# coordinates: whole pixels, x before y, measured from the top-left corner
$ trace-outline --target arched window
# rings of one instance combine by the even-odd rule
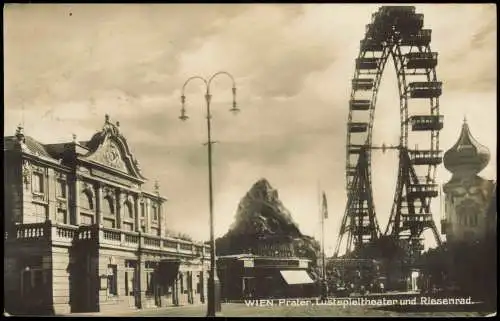
[[[133,206],[132,205],[130,201],[126,201],[128,202],[125,202],[126,216],[128,218],[134,218]]]
[[[112,197],[107,196],[106,198],[105,196],[104,207],[104,213],[108,214],[106,215],[110,215],[114,216],[115,212],[115,210],[114,201]]]
[[[83,190],[85,191],[82,191],[80,199],[80,207],[84,209],[93,210],[94,208],[93,200],[93,196],[91,192],[87,189]]]

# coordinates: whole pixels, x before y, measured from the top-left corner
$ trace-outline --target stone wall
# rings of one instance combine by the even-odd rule
[[[61,247],[53,247],[52,250],[51,262],[52,266],[52,295],[55,314],[66,314],[71,312],[70,297],[71,290],[70,287],[70,262],[69,249]]]

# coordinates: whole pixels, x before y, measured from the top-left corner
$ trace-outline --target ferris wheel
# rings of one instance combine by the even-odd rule
[[[348,199],[335,251],[335,257],[339,254],[340,248],[345,247],[346,254],[372,242],[381,236],[373,199],[372,172],[371,166],[372,152],[376,150],[397,150],[399,154],[398,175],[389,222],[383,234],[404,242],[414,251],[422,251],[422,234],[425,229],[432,229],[437,243],[441,242],[432,215],[430,206],[432,198],[438,197],[438,187],[435,183],[436,168],[442,161],[442,153],[439,149],[439,133],[443,126],[443,117],[439,111],[439,98],[442,92],[442,83],[438,80],[436,72],[438,54],[430,49],[431,29],[423,29],[423,14],[416,13],[414,6],[384,6],[372,15],[371,23],[366,26],[366,33],[360,44],[359,54],[355,61],[355,68],[349,105],[346,145],[346,185]],[[397,78],[399,93],[399,106],[394,109],[394,114],[399,113],[400,136],[396,146],[374,145],[372,141],[376,104],[381,80],[388,60],[392,60]]]

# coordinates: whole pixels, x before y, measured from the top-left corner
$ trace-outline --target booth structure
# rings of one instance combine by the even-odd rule
[[[311,260],[290,257],[282,258],[259,256],[251,254],[242,254],[240,255],[231,255],[218,257],[218,272],[222,288],[222,299],[227,300],[258,299],[281,298],[295,298],[316,296],[318,289],[318,284],[308,271]]]

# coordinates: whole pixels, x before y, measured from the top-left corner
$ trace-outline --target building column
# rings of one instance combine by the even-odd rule
[[[180,274],[179,272],[176,276],[174,283],[173,293],[174,299],[174,305],[179,306],[180,304]]]
[[[158,234],[161,238],[164,234],[163,227],[163,221],[164,221],[162,217],[162,206],[161,202],[159,202],[157,203],[158,219]]]
[[[121,190],[122,189],[117,189],[116,194],[116,227],[117,229],[121,229],[122,227],[122,217],[123,219],[122,210],[122,202],[123,194]]]
[[[135,194],[133,198],[134,200],[134,219],[135,231],[137,232],[141,231],[140,222],[140,214],[141,216],[139,205],[139,198],[138,194]]]
[[[143,309],[147,307],[146,293],[147,289],[147,282],[146,261],[146,257],[145,257],[141,254],[139,254],[138,261],[137,260],[138,290],[138,297],[139,309]]]
[[[151,206],[150,200],[147,198],[144,199],[145,213],[145,224],[147,233],[150,233],[151,231],[151,217],[150,212],[151,214],[150,208],[150,204]]]
[[[188,288],[190,299],[190,304],[194,304],[195,302],[194,293],[195,295],[195,288],[197,279],[195,276],[195,271],[191,270],[189,273],[189,288]]]
[[[47,189],[48,204],[47,215],[46,219],[53,221],[51,222],[56,222],[57,220],[56,216],[57,214],[57,201],[56,197],[57,193],[56,188],[56,177],[54,171],[54,169],[50,168],[48,168],[47,183],[48,191]]]
[[[74,176],[73,187],[74,206],[73,213],[73,221],[76,226],[80,225],[80,207],[79,203],[80,197],[80,183],[78,179],[78,176]]]
[[[65,215],[65,220],[66,224],[70,224],[71,222],[71,207],[70,202],[71,198],[70,193],[70,185],[68,180],[68,176],[67,174],[64,178],[64,186],[66,198],[64,202],[65,202],[66,205],[65,210],[66,210]],[[57,214],[57,209],[56,211],[56,216]]]
[[[203,292],[204,302],[208,302],[208,282],[210,271],[208,270],[203,272]]]
[[[104,225],[103,224],[102,207],[102,200],[103,202],[102,193],[102,184],[98,182],[95,189],[96,191],[96,223],[100,226]]]
[[[200,286],[199,293],[199,298],[201,303],[205,303],[205,297],[206,299],[205,292],[205,274],[203,268],[203,260],[202,263],[202,267],[201,271],[198,272],[199,276],[199,282]]]

